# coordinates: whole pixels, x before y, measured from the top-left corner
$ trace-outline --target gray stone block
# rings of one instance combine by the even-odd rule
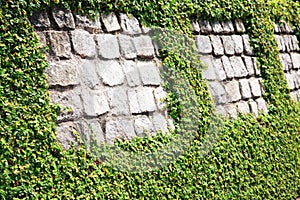
[[[35,33],[37,34],[40,44],[41,44],[40,48],[43,48],[47,46],[46,32],[42,32],[36,31]]]
[[[43,12],[34,12],[32,16],[30,16],[30,22],[35,26],[33,27],[40,28],[50,28],[51,24],[50,19],[49,21],[48,13],[45,11],[41,11]]]
[[[252,61],[252,57],[248,56],[244,56],[241,58],[243,58],[246,68],[248,72],[248,75],[251,76],[255,75],[255,71],[254,66]]]
[[[224,21],[226,22],[221,22],[221,24],[223,28],[223,32],[226,34],[233,33],[234,31],[234,27],[232,21]]]
[[[106,135],[105,133],[107,143],[112,144],[113,144],[116,139],[125,140],[130,140],[134,138],[136,136],[134,128],[133,120],[129,119],[118,118],[114,118],[107,121],[106,126]]]
[[[298,53],[291,53],[290,56],[291,54],[291,59],[293,64],[293,68],[296,69],[300,69],[300,54]]]
[[[111,110],[111,112],[114,116],[129,115],[129,103],[127,95],[127,89],[124,87],[113,87],[115,88],[111,88],[108,92],[109,101]]]
[[[207,56],[203,56],[202,55],[201,60],[207,67],[207,69],[203,70],[202,73],[203,78],[209,80],[215,80],[217,78],[216,75],[214,68],[213,62],[212,59],[213,57],[209,55]]]
[[[57,31],[52,31],[50,32],[49,33],[51,46],[50,46],[52,51],[54,54],[54,55],[58,57],[69,58],[71,57],[71,47],[70,40],[69,36],[67,32]]]
[[[290,52],[292,49],[291,48],[289,35],[283,35],[283,37],[282,35],[285,46],[287,52]]]
[[[161,86],[159,87],[154,89],[154,96],[156,104],[158,109],[161,110],[161,111],[166,109],[166,101],[165,103],[166,99],[165,99],[167,96],[167,92],[165,92],[163,88]]]
[[[137,34],[141,34],[142,32],[140,27],[139,24],[138,20],[134,17],[129,17],[125,14],[121,13],[120,16],[120,24],[122,29],[122,33],[127,34],[132,34],[130,35]]]
[[[300,101],[300,99],[298,95],[298,91],[294,91],[290,93],[291,99],[296,102],[299,101]]]
[[[151,58],[153,57],[155,53],[154,50],[154,46],[153,46],[151,38],[148,36],[139,36],[134,38],[134,42],[138,57],[145,58]]]
[[[279,24],[274,23],[274,32],[276,33],[280,33],[281,31],[278,25]]]
[[[243,53],[243,40],[241,36],[239,35],[233,35],[231,36],[234,43],[235,54],[238,54],[239,55]]]
[[[108,103],[107,97],[105,92],[101,90],[90,90],[84,89],[81,94],[81,97],[85,115],[91,117],[96,117],[102,115],[106,113],[111,110],[110,109]]]
[[[234,80],[232,81],[231,81],[225,84],[225,89],[228,102],[235,102],[241,99],[240,89],[239,86],[239,82]]]
[[[298,89],[300,86],[300,79],[298,79],[298,77],[299,73],[297,76],[297,72],[300,73],[297,71],[293,71],[295,70],[291,71],[292,78],[294,82],[295,88],[296,89]]]
[[[121,55],[125,57],[127,59],[133,59],[137,57],[137,53],[134,45],[133,38],[132,38],[129,36],[120,34],[119,36],[118,34],[119,46],[120,44]]]
[[[87,31],[92,34],[97,34],[102,32],[101,24],[100,19],[101,18],[97,17],[96,18],[92,20],[85,16],[77,15],[75,15],[75,23],[78,28],[81,28]]]
[[[170,132],[168,130],[168,123],[166,119],[163,115],[163,114],[155,112],[155,114],[154,112],[151,118],[152,123],[153,121],[153,125],[154,127],[156,132],[162,131],[160,132],[165,133],[166,133]]]
[[[89,32],[83,30],[77,29],[78,30],[71,31],[72,41],[73,47],[76,53],[82,57],[83,58],[93,58],[96,54],[96,49],[95,42],[92,35],[88,33]]]
[[[202,33],[207,34],[212,32],[212,28],[209,21],[205,20],[200,20],[199,23],[200,28],[201,32]]]
[[[75,131],[77,131],[75,126],[73,122],[67,122],[65,123],[58,124],[58,125],[56,129],[57,137],[57,139],[61,145],[62,145],[63,149],[67,150],[71,147],[72,143],[78,144],[75,136],[73,133]]]
[[[222,81],[226,80],[226,74],[223,67],[222,59],[220,58],[212,58],[213,64],[215,71],[215,72],[217,76],[217,80]]]
[[[293,48],[295,51],[299,51],[300,50],[299,47],[297,37],[296,35],[292,35],[289,37],[293,37],[290,39],[292,40]]]
[[[243,114],[245,114],[250,113],[250,109],[248,103],[244,101],[241,101],[237,103],[237,110]]]
[[[129,104],[130,112],[133,114],[137,114],[142,112],[139,105],[138,98],[136,90],[132,89],[128,89],[128,96]]]
[[[254,54],[250,45],[250,41],[249,43],[250,40],[248,35],[242,35],[244,47],[244,53],[247,55],[254,55]]]
[[[214,55],[218,56],[220,55],[224,55],[224,50],[221,40],[219,36],[212,35],[210,36],[212,47],[213,47],[213,51]]]
[[[258,107],[258,111],[260,112],[267,113],[268,112],[267,105],[266,101],[262,98],[260,98],[256,99],[256,100]]]
[[[148,87],[144,87],[138,90],[137,91],[137,98],[141,112],[152,112],[156,110],[156,106],[153,94],[153,89]]]
[[[197,37],[196,35],[196,45],[198,49],[198,52],[202,54],[207,54],[212,53],[212,46],[210,41],[209,36],[198,35]]]
[[[134,121],[134,126],[136,134],[136,135],[142,137],[140,136],[150,135],[150,136],[155,134],[155,130],[153,125],[147,116],[143,115],[139,116],[137,116]]]
[[[260,97],[262,95],[261,86],[259,80],[255,78],[251,78],[249,81],[249,83],[253,97]]]
[[[235,28],[238,33],[244,33],[245,32],[245,28],[243,23],[242,20],[241,20],[238,19],[234,21]]]
[[[291,57],[289,53],[283,53],[279,54],[279,55],[281,62],[281,63],[283,67],[284,71],[288,71],[288,70],[293,68],[293,63]]]
[[[96,35],[96,40],[98,44],[98,50],[99,56],[100,56],[106,59],[114,59],[119,57],[120,55],[120,53],[118,41],[116,36],[115,35],[107,34]]]
[[[226,92],[223,85],[220,82],[216,81],[212,81],[214,82],[209,82],[210,90],[212,92],[212,96],[213,96],[215,104],[223,104],[227,102],[226,93]]]
[[[246,77],[248,74],[248,72],[241,57],[235,56],[233,56],[229,58],[230,62],[234,72],[234,76],[238,78]]]
[[[235,45],[234,41],[233,41],[231,36],[221,36],[221,37],[223,44],[226,56],[227,55],[234,55],[235,51]]]
[[[288,87],[292,90],[294,90],[296,87],[294,82],[294,78],[292,74],[288,73],[286,73],[284,74],[288,84]]]
[[[237,117],[237,109],[235,105],[233,104],[227,104],[229,105],[225,105],[224,107],[227,113],[227,117],[233,118],[236,119]]]
[[[227,78],[230,79],[234,77],[234,72],[228,57],[226,56],[222,56],[221,58],[223,65],[223,67],[225,71]]]
[[[286,31],[286,33],[292,34],[293,32],[292,28],[291,27],[288,22],[284,22],[284,26]]]
[[[224,31],[222,25],[217,21],[215,21],[211,23],[212,28],[213,32],[219,34],[219,33],[223,33]]]
[[[252,57],[253,66],[254,66],[255,73],[258,77],[261,73],[261,71],[257,64],[257,58],[256,57]]]
[[[138,68],[136,62],[127,60],[125,60],[122,65],[124,70],[127,82],[127,84],[131,87],[137,86],[142,84],[141,83],[141,82]]]
[[[111,32],[120,30],[121,28],[118,22],[118,20],[115,13],[112,12],[112,13],[105,15],[107,14],[103,14],[101,17],[102,22],[107,32]]]
[[[215,110],[216,114],[221,115],[227,116],[226,115],[226,111],[224,107],[224,105],[220,105],[216,106],[216,112]]]
[[[109,86],[114,86],[123,84],[125,80],[125,76],[121,66],[118,61],[112,60],[110,61],[102,62],[101,61],[97,67],[99,68],[98,71],[99,74],[102,79],[103,83]]]
[[[250,100],[249,103],[249,105],[251,113],[253,113],[256,118],[258,115],[258,108],[257,104],[254,100]]]
[[[191,27],[193,32],[198,33],[200,32],[200,27],[198,22],[194,20],[191,20]]]
[[[243,99],[247,99],[251,97],[252,95],[251,96],[251,91],[248,80],[246,79],[240,79],[239,81],[241,92],[242,97]]]
[[[98,86],[100,85],[100,80],[96,72],[96,67],[97,65],[95,60],[84,60],[80,66],[82,83],[88,87],[92,89],[94,89]]]
[[[78,85],[80,82],[80,72],[77,67],[79,63],[74,60],[66,60],[68,61],[51,62],[49,66],[45,71],[47,73],[48,77],[48,83],[51,87],[56,85],[61,86],[71,86]]]
[[[161,80],[160,75],[158,68],[154,62],[144,62],[138,61],[137,63],[137,67],[139,71],[140,75],[143,85],[154,85],[158,86],[161,84]]]
[[[71,11],[64,9],[60,9],[56,7],[52,9],[52,15],[58,27],[62,29],[62,28],[75,29],[75,23],[73,15]]]

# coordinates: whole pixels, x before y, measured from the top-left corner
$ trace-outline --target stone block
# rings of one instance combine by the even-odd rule
[[[214,58],[213,56],[212,60],[213,62],[213,66],[215,70],[215,72],[217,76],[217,80],[222,81],[226,80],[226,74],[223,67],[222,59],[220,58]]]
[[[129,104],[130,112],[133,114],[138,114],[142,112],[139,105],[138,98],[136,90],[132,89],[128,89],[128,96]]]
[[[253,113],[256,118],[258,115],[258,108],[257,104],[254,100],[250,100],[249,103],[249,105],[251,113]]]
[[[196,37],[196,45],[198,49],[198,52],[202,54],[207,54],[212,53],[212,46],[210,41],[209,36],[199,35],[197,36]]]
[[[58,124],[57,129],[56,127],[57,139],[61,145],[62,145],[63,149],[67,150],[71,147],[72,143],[78,144],[76,138],[74,134],[74,131],[77,131],[75,126],[73,122],[68,122],[64,123]]]
[[[233,35],[231,36],[234,43],[234,46],[235,54],[239,55],[243,53],[243,40],[241,36],[239,35]]]
[[[300,69],[300,54],[298,53],[291,53],[290,56],[291,54],[291,59],[293,64],[293,68],[296,69]]]
[[[111,61],[101,62],[97,65],[98,69],[99,67],[98,72],[104,84],[110,86],[114,86],[123,84],[125,80],[125,76],[121,65],[117,61],[113,60],[109,60]]]
[[[91,58],[95,57],[96,53],[96,49],[95,42],[92,35],[88,33],[89,32],[83,30],[77,29],[78,30],[71,31],[72,41],[73,47],[75,52],[83,58]]]
[[[255,73],[255,75],[259,76],[261,73],[261,71],[257,64],[257,58],[256,57],[252,57],[252,62],[254,67]]]
[[[110,32],[119,31],[121,28],[118,22],[118,20],[115,13],[111,12],[113,13],[107,14],[103,14],[101,17],[102,22],[107,32]]]
[[[167,96],[167,92],[165,92],[163,88],[161,86],[159,87],[154,89],[154,96],[156,104],[158,109],[162,111],[163,110],[165,110],[166,106],[166,101],[165,103],[166,99],[165,99]]]
[[[224,49],[222,43],[222,42],[219,36],[211,35],[210,37],[213,50],[214,55],[218,56],[223,55],[224,55]]]
[[[203,56],[202,55],[201,60],[207,67],[207,69],[203,70],[202,73],[203,78],[209,80],[216,80],[216,74],[214,69],[213,60],[212,62],[213,57],[209,55],[207,56]]]
[[[281,63],[283,67],[284,71],[288,71],[288,70],[293,68],[293,63],[291,57],[289,53],[283,53],[279,54],[279,55],[281,62]],[[290,54],[294,56],[296,54]]]
[[[82,91],[81,97],[84,110],[84,114],[89,117],[96,117],[104,114],[111,110],[109,108],[107,96],[105,92],[101,90],[88,90],[84,89],[84,92]]]
[[[251,78],[249,81],[249,83],[253,97],[260,97],[262,94],[261,86],[259,80],[255,78]]]
[[[260,112],[267,113],[268,112],[267,105],[266,101],[262,98],[260,98],[256,99],[256,100],[258,108],[259,113]]]
[[[227,117],[233,118],[236,119],[237,117],[237,109],[235,105],[233,104],[227,104],[229,105],[225,105],[224,107],[227,113]]]
[[[235,51],[235,45],[234,41],[233,41],[231,36],[221,36],[221,37],[223,44],[226,56],[227,55],[234,55]]]
[[[276,41],[279,49],[280,51],[284,51],[285,49],[284,43],[283,45],[282,42],[282,36],[278,35],[274,35]]]
[[[137,93],[137,98],[140,108],[141,112],[152,112],[156,110],[156,106],[153,94],[153,89],[148,87],[144,87],[142,88],[141,88],[136,91]]]
[[[71,11],[65,9],[61,9],[56,7],[52,9],[52,15],[57,25],[60,29],[66,28],[71,29],[75,29],[75,23],[73,15]]]
[[[127,34],[132,34],[130,35],[136,34],[140,34],[142,33],[138,20],[134,17],[133,16],[129,17],[125,14],[121,13],[120,16],[120,24],[122,29],[122,33]]]
[[[300,86],[300,79],[298,79],[299,71],[297,71],[297,72],[294,70],[292,71],[291,72],[292,78],[294,81],[295,89],[298,89]],[[298,72],[298,75],[297,73]]]
[[[158,68],[154,62],[146,62],[138,61],[137,63],[137,67],[139,71],[140,75],[143,85],[150,85],[159,86],[161,82],[160,73]]]
[[[79,63],[74,60],[66,60],[68,61],[51,62],[49,66],[45,71],[48,76],[48,82],[49,86],[56,86],[56,85],[65,87],[66,86],[71,86],[78,85],[80,82],[80,72],[77,67]]]
[[[120,47],[121,55],[125,57],[127,59],[133,59],[137,57],[137,53],[134,45],[133,38],[132,38],[129,36],[120,34],[118,37]]]
[[[288,84],[288,87],[292,90],[294,90],[296,87],[294,80],[294,76],[293,75],[289,73],[286,73],[284,74]]]
[[[98,44],[98,52],[100,57],[107,59],[114,59],[119,57],[120,55],[120,53],[118,41],[116,36],[115,35],[107,34],[96,35],[96,40]]]
[[[250,41],[249,43],[250,40],[248,35],[242,35],[244,48],[244,53],[247,55],[254,55],[254,54],[250,45]]]
[[[200,27],[198,22],[193,19],[192,21],[191,19],[191,27],[193,32],[198,34],[200,31]]]
[[[217,21],[215,21],[211,23],[212,29],[214,33],[219,34],[224,32],[222,25]]]
[[[290,93],[291,99],[296,102],[299,101],[300,101],[300,99],[298,95],[298,91],[294,91]]]
[[[237,110],[243,114],[245,114],[250,113],[250,109],[248,103],[244,101],[241,101],[237,103]]]
[[[127,94],[127,89],[124,87],[113,87],[115,88],[111,88],[108,92],[109,101],[111,110],[111,113],[115,116],[125,115],[129,115],[129,102]]]
[[[252,61],[252,57],[248,56],[243,56],[244,63],[248,72],[248,75],[251,76],[255,75],[255,71],[254,66]]]
[[[239,86],[239,82],[234,80],[232,81],[231,81],[225,84],[225,89],[228,102],[235,102],[241,99],[240,89]]]
[[[245,32],[245,28],[243,23],[242,20],[238,19],[234,21],[235,28],[238,33],[244,33]]]
[[[30,16],[30,19],[29,17],[31,23],[33,24],[35,28],[50,28],[51,24],[50,19],[49,21],[48,13],[45,11],[41,11],[43,12],[34,12],[32,16]]]
[[[227,56],[222,56],[221,58],[223,65],[223,67],[225,71],[227,78],[230,79],[234,77],[234,72],[229,59]]]
[[[51,31],[50,33],[49,31],[50,40],[50,44],[51,50],[54,54],[54,55],[58,57],[69,58],[71,57],[71,47],[70,40],[69,36],[67,32],[59,31]]]
[[[291,39],[293,47],[293,48],[295,51],[299,51],[300,50],[299,47],[297,37],[296,35],[292,35],[289,37],[293,37]]]
[[[216,112],[215,110],[216,114],[221,115],[227,116],[226,115],[226,111],[224,107],[224,105],[220,105],[216,106]]]
[[[134,138],[136,136],[134,128],[133,120],[129,119],[118,118],[115,118],[111,119],[106,122],[106,126],[105,131],[106,129],[106,135],[105,133],[107,143],[112,144],[113,144],[116,139],[125,140],[130,140]]]
[[[155,53],[154,51],[154,47],[151,40],[150,36],[139,36],[134,38],[134,42],[137,53],[137,56],[143,58],[151,58],[153,57]]]
[[[210,33],[212,32],[212,28],[209,21],[205,20],[200,20],[199,23],[200,28],[201,32],[201,33],[206,34]]]
[[[166,119],[163,114],[155,112],[151,117],[151,120],[155,129],[156,132],[162,131],[160,132],[164,133],[168,133],[168,123]]]
[[[286,31],[286,33],[292,34],[293,32],[292,28],[291,27],[288,22],[284,22],[284,26]]]
[[[37,34],[39,41],[41,45],[40,48],[43,48],[47,46],[46,32],[43,32],[35,31],[36,35]]]
[[[97,88],[100,84],[100,79],[97,74],[96,71],[96,67],[97,65],[95,60],[84,60],[80,66],[82,83],[89,88],[93,89]]]
[[[137,86],[141,85],[141,82],[138,68],[136,62],[127,60],[125,60],[122,65],[125,73],[126,81],[127,79],[127,84],[131,87]]]
[[[248,74],[248,72],[241,57],[237,56],[233,56],[229,58],[230,62],[234,72],[234,76],[238,78],[246,77]]]
[[[281,36],[283,37],[284,44],[287,52],[290,52],[292,50],[291,47],[289,35],[285,35]]]
[[[281,31],[278,25],[279,24],[274,23],[274,32],[276,33],[280,33]]]
[[[223,32],[226,34],[233,33],[234,31],[234,27],[232,21],[224,21],[226,22],[221,22],[221,24],[223,28]]]
[[[92,20],[85,16],[77,15],[75,15],[75,23],[77,27],[85,30],[92,34],[97,34],[103,32],[101,26],[100,17],[96,17],[96,18]]]
[[[153,125],[147,116],[143,115],[139,116],[137,116],[134,121],[134,126],[136,134],[136,135],[142,137],[140,136],[150,135],[150,136],[155,134],[155,130]]]
[[[240,79],[239,81],[241,92],[242,97],[243,99],[247,99],[251,97],[252,95],[251,96],[251,91],[248,80],[246,79]]]
[[[227,102],[226,93],[226,92],[224,88],[223,84],[221,84],[221,83],[217,81],[212,81],[214,82],[209,82],[209,87],[211,92],[214,99],[214,101],[216,105],[221,104],[223,104]]]

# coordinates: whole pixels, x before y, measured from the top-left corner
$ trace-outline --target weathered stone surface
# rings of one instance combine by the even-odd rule
[[[262,95],[261,86],[258,79],[252,78],[249,80],[249,83],[253,97],[260,97]]]
[[[247,99],[251,97],[252,95],[251,96],[251,91],[248,80],[246,79],[242,79],[240,80],[239,81],[239,82],[241,90],[241,94],[243,99]]]
[[[202,33],[207,34],[212,32],[212,28],[209,22],[210,21],[204,20],[200,20],[199,23],[200,28],[201,32]]]
[[[58,27],[62,29],[63,28],[75,29],[75,22],[71,11],[64,9],[60,9],[56,7],[52,9],[52,15]]]
[[[252,61],[254,68],[255,71],[255,75],[259,76],[261,73],[260,67],[259,69],[257,63],[257,58],[256,57],[252,57]]]
[[[50,63],[49,67],[45,70],[48,76],[48,84],[51,86],[59,85],[60,86],[71,86],[78,85],[80,82],[80,78],[79,80],[80,73],[77,67],[78,63],[74,60],[70,60],[72,61],[62,61]]]
[[[34,12],[32,16],[30,18],[31,23],[35,26],[33,27],[40,28],[49,28],[51,25],[51,23],[49,19],[48,15],[49,14],[45,11],[41,12]]]
[[[223,30],[224,32],[222,25],[217,21],[215,21],[211,23],[212,28],[213,32],[218,34],[219,33],[223,33]]]
[[[230,62],[234,72],[234,76],[238,78],[246,77],[248,74],[247,70],[241,57],[235,56],[233,56],[229,58]]]
[[[101,18],[97,17],[93,20],[89,19],[88,17],[79,15],[75,15],[75,23],[78,28],[81,28],[87,31],[92,34],[97,33],[101,33],[102,31],[100,19]]]
[[[135,89],[128,89],[128,96],[129,104],[130,112],[133,114],[137,114],[142,112],[139,105],[137,93]]]
[[[143,87],[137,91],[137,98],[140,108],[141,112],[151,112],[156,110],[156,107],[154,98],[153,93],[153,89],[148,87]]]
[[[133,59],[137,57],[137,53],[135,47],[134,48],[133,38],[132,38],[129,36],[120,34],[118,37],[121,53],[121,55],[125,57],[127,59]]]
[[[138,115],[134,121],[134,125],[135,131],[137,136],[141,136],[150,135],[150,136],[155,134],[154,126],[153,125],[147,116],[143,115],[139,116]]]
[[[234,43],[235,54],[238,54],[239,55],[243,53],[243,40],[241,36],[239,35],[233,35],[231,36]]]
[[[237,110],[235,105],[231,104],[227,105],[224,106],[226,107],[224,107],[227,113],[227,116],[230,117],[234,118],[235,120],[237,117]]]
[[[67,32],[57,31],[51,31],[49,34],[50,38],[51,48],[52,52],[58,57],[69,58],[71,57],[71,50],[70,39]]]
[[[123,33],[126,34],[138,34],[142,33],[141,29],[140,28],[138,20],[134,17],[129,17],[125,14],[121,13],[120,16],[120,23],[122,30]]]
[[[223,44],[226,56],[227,55],[234,55],[235,51],[235,45],[234,41],[233,41],[231,36],[221,36],[221,37]]]
[[[291,39],[293,47],[293,48],[295,51],[299,51],[299,47],[297,37],[296,35],[292,35],[289,37],[293,37]]]
[[[88,87],[92,89],[93,89],[100,85],[100,80],[96,72],[96,61],[92,60],[84,60],[81,65],[80,68],[82,73],[81,80],[82,78],[82,83]]]
[[[241,99],[241,96],[239,86],[239,82],[234,80],[232,81],[231,81],[225,84],[225,89],[228,102],[233,102],[237,101]]]
[[[41,46],[39,47],[43,48],[46,47],[47,43],[46,35],[45,34],[47,33],[43,32],[36,31],[36,33],[39,39]]]
[[[292,90],[296,88],[294,81],[294,76],[291,74],[287,73],[285,74],[284,74],[288,84],[288,87]]]
[[[199,33],[200,31],[200,27],[198,22],[194,20],[191,20],[191,27],[193,32],[195,33]]]
[[[282,37],[285,45],[286,51],[289,52],[291,51],[291,47],[290,43],[289,39],[290,40],[288,35],[283,35]]]
[[[254,66],[252,61],[252,57],[246,56],[241,57],[243,58],[246,68],[248,72],[249,77],[250,76],[252,76],[256,73],[255,72]]]
[[[211,93],[212,91],[212,96],[213,96],[215,104],[222,104],[226,103],[227,100],[226,96],[226,92],[223,85],[219,82],[218,81],[214,81],[209,83],[210,89]]]
[[[280,33],[281,31],[278,25],[279,24],[274,23],[274,32],[276,33]]]
[[[227,114],[225,109],[224,106],[225,105],[220,105],[216,106],[216,112],[215,110],[216,114],[221,115],[226,115]]]
[[[115,13],[111,12],[113,13],[111,13],[107,15],[102,15],[101,17],[102,23],[103,23],[105,28],[107,32],[111,32],[120,30],[121,28],[118,22],[118,20]]]
[[[223,67],[225,71],[227,78],[230,79],[234,77],[234,72],[228,57],[226,56],[222,56],[221,58],[223,65]]]
[[[209,56],[203,56],[202,55],[201,60],[206,66],[207,64],[207,69],[203,70],[202,73],[203,78],[209,80],[215,80],[216,78],[216,74],[214,68],[214,66],[212,62],[213,62],[212,60],[212,56],[208,55]]]
[[[234,27],[232,21],[225,21],[227,22],[222,22],[221,24],[223,28],[223,32],[227,34],[229,33],[233,33],[234,31]]]
[[[122,66],[124,70],[127,82],[127,84],[131,87],[132,87],[136,86],[141,85],[140,75],[139,74],[139,70],[138,70],[136,62],[127,60],[125,60]]]
[[[74,126],[73,122],[65,122],[67,123],[62,123],[58,125],[56,129],[57,135],[57,139],[65,150],[69,149],[74,141],[75,145],[77,142],[75,135],[74,136],[73,131],[76,131],[75,124]]]
[[[213,47],[213,51],[214,55],[218,56],[220,55],[224,55],[224,50],[221,40],[219,36],[212,35],[210,36],[212,47]]]
[[[295,87],[295,89],[298,89],[300,86],[300,79],[298,79],[298,77],[297,72],[293,70],[292,72],[291,70],[291,75],[292,77],[291,78],[293,79]]]
[[[114,116],[129,115],[129,109],[127,93],[127,89],[124,87],[113,87],[115,88],[111,88],[108,92],[109,101],[111,110],[111,112]]]
[[[158,68],[154,62],[143,62],[139,61],[137,64],[137,68],[138,68],[143,85],[154,85],[159,86],[161,82],[160,76]]]
[[[241,20],[238,19],[234,21],[235,28],[238,33],[244,33],[245,32],[245,28],[243,23],[242,20]]]
[[[237,110],[242,113],[245,114],[249,113],[250,111],[250,109],[248,103],[244,101],[241,101],[237,103]]]
[[[252,55],[254,54],[250,45],[249,39],[250,40],[248,35],[242,35],[244,47],[244,53],[247,55]]]
[[[129,140],[136,136],[133,123],[133,120],[120,118],[115,118],[108,121],[107,120],[106,127],[106,135],[105,133],[107,143],[112,144],[113,144],[116,139],[127,140]]]
[[[89,32],[83,30],[77,29],[78,30],[71,31],[72,41],[73,46],[76,53],[78,54],[83,58],[93,58],[96,54],[96,49],[95,42],[92,35],[88,33]]]
[[[290,54],[286,53],[281,53],[279,56],[284,70],[287,71],[288,71],[288,70],[293,68],[293,64]]]
[[[134,38],[135,49],[136,47],[138,57],[145,58],[152,58],[154,55],[154,49],[151,38],[148,36],[139,36],[137,37]]]
[[[293,32],[292,28],[291,27],[288,22],[284,22],[284,26],[286,31],[286,33],[292,34]]]
[[[255,114],[253,115],[257,117],[258,115],[258,108],[257,103],[253,100],[249,100],[249,105],[251,113]]]
[[[102,69],[97,71],[101,73],[99,74],[102,79],[104,84],[111,86],[114,86],[123,84],[125,80],[125,76],[121,66],[118,61],[112,60],[111,61],[103,62],[101,62],[101,65],[97,67]]]
[[[266,101],[262,98],[260,98],[256,99],[256,100],[258,107],[258,111],[265,113],[267,113],[268,112],[267,105]]]
[[[141,24],[141,29],[144,34],[148,34],[151,30],[151,28],[149,27],[147,27]]]
[[[226,74],[224,70],[223,65],[221,58],[213,58],[213,65],[215,70],[216,76],[217,74],[217,79],[221,81],[226,80]]]
[[[92,117],[96,117],[102,115],[106,113],[111,110],[110,109],[108,103],[107,97],[105,92],[101,90],[86,90],[85,88],[84,93],[81,94],[81,97],[84,109],[84,114],[87,116]]]
[[[198,35],[197,37],[196,35],[196,43],[198,50],[199,53],[204,54],[208,54],[212,52],[212,46],[210,41],[209,36]]]
[[[279,49],[280,51],[284,51],[285,49],[284,43],[283,45],[282,42],[282,37],[279,35],[274,35],[275,38]],[[284,50],[283,48],[284,45]]]
[[[161,131],[163,133],[168,133],[168,123],[164,116],[160,113],[154,112],[151,118],[151,119],[156,132]]]
[[[165,99],[167,96],[167,94],[161,86],[155,89],[154,90],[154,96],[157,107],[160,110],[165,110],[166,104]]]
[[[294,91],[290,93],[291,99],[294,101],[300,101],[300,97],[299,99],[300,96],[298,95],[298,91]]]
[[[293,64],[293,68],[296,69],[300,69],[300,54],[298,53],[291,53],[290,56],[291,54],[291,59]]]
[[[118,41],[116,36],[115,35],[105,34],[100,34],[102,35],[97,35],[96,40],[98,44],[98,52],[100,56],[106,59],[111,59],[118,58],[120,55],[120,53]]]

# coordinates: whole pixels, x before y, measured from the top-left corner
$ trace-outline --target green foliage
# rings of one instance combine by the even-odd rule
[[[300,9],[299,2],[274,0],[270,2],[238,0],[229,1],[161,0],[126,1],[96,0],[81,1],[61,0],[48,0],[34,1],[22,0],[16,1],[2,0],[0,4],[0,144],[0,199],[233,199],[292,199],[300,188],[300,158],[299,154],[300,106],[290,100],[288,87],[283,74],[273,33],[273,21],[290,20],[298,37],[300,36],[299,17]],[[189,17],[193,16],[212,20],[244,19],[252,46],[255,50],[262,73],[269,109],[269,115],[261,115],[256,119],[251,115],[240,115],[237,120],[225,120],[214,148],[203,157],[202,141],[209,129],[209,120],[213,108],[207,87],[195,65],[184,59],[176,52],[162,51],[164,66],[174,70],[179,70],[188,81],[196,95],[197,111],[190,116],[200,124],[191,145],[184,154],[174,162],[157,171],[142,173],[133,173],[117,171],[98,161],[92,159],[85,149],[81,147],[64,152],[55,138],[55,121],[58,108],[50,104],[44,69],[48,66],[39,48],[39,42],[27,18],[27,14],[40,9],[44,9],[54,5],[92,15],[98,12],[111,11],[130,13],[138,17],[140,21],[148,25],[176,30],[182,34],[191,35],[189,21]],[[130,151],[149,151],[159,148],[173,138],[161,135],[153,138],[137,139],[131,142],[118,143],[120,147]],[[173,117],[180,119],[176,110],[187,101],[186,94],[179,98],[173,92],[169,98]]]

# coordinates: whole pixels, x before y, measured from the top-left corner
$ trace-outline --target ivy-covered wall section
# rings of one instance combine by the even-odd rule
[[[280,60],[279,51],[274,34],[274,23],[289,22],[299,40],[299,26],[300,4],[295,1],[244,1],[240,0],[228,1],[197,1],[193,0],[177,1],[103,1],[99,0],[89,1],[11,1],[5,0],[0,2],[0,60],[1,64],[0,71],[0,193],[1,199],[212,199],[227,199],[231,198],[244,199],[291,199],[296,198],[300,183],[299,133],[300,129],[299,104],[291,101],[290,92]],[[258,67],[261,71],[265,93],[264,97],[268,104],[268,114],[260,114],[257,119],[252,115],[239,115],[237,119],[228,120],[223,119],[224,126],[219,132],[219,138],[212,149],[203,158],[201,144],[208,130],[209,119],[214,108],[208,94],[208,89],[199,71],[192,66],[202,64],[196,59],[191,62],[180,57],[176,52],[182,52],[181,45],[175,52],[161,51],[164,67],[179,70],[188,80],[197,96],[194,100],[198,103],[198,107],[192,113],[193,120],[199,127],[189,148],[174,162],[156,171],[140,173],[122,172],[109,167],[101,160],[96,160],[83,148],[64,151],[56,139],[55,131],[57,106],[50,105],[47,82],[44,72],[47,67],[44,56],[40,50],[40,44],[28,19],[29,15],[36,10],[43,10],[53,6],[57,6],[91,15],[100,11],[130,13],[139,18],[139,21],[148,25],[176,30],[186,35],[192,35],[189,18],[223,21],[241,19],[245,22],[246,32],[250,38],[250,43],[257,57]],[[130,142],[120,142],[116,144],[125,150],[150,152],[168,141],[177,135],[159,136],[153,138],[137,139]],[[185,97],[184,92],[180,99],[170,95],[171,116],[176,120],[180,118],[177,111],[184,102]]]

